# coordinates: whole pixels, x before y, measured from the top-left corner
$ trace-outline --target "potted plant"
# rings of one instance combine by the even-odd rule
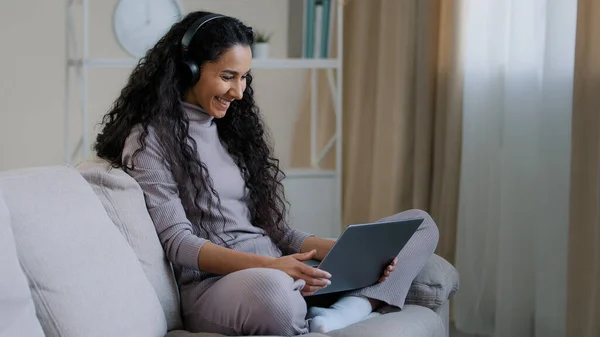
[[[260,31],[256,32],[255,42],[253,46],[253,57],[261,59],[262,58],[268,58],[269,54],[269,41],[272,35]]]

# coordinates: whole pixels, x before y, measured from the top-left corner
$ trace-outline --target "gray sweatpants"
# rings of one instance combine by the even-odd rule
[[[227,335],[267,335],[288,336],[299,335],[308,333],[307,304],[300,292],[304,285],[302,280],[295,281],[284,272],[273,269],[254,268],[240,271],[224,276],[215,283],[196,301],[193,309],[183,316],[187,329],[194,332],[212,332]],[[388,304],[402,308],[411,284],[435,250],[439,236],[438,229],[431,217],[426,212],[419,210],[408,210],[381,220],[402,219],[420,217],[426,218],[417,231],[398,256],[399,260],[395,270],[385,282],[350,292],[325,297],[325,300],[330,302],[343,295],[358,295],[380,300]]]

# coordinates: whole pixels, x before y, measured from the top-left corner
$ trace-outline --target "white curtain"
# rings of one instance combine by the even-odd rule
[[[571,112],[577,0],[463,0],[461,30],[464,72],[463,144],[458,223],[456,264],[461,276],[461,288],[454,301],[454,320],[459,330],[479,335],[499,337],[564,337],[565,323]]]

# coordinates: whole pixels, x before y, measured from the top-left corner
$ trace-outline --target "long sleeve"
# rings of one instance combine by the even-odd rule
[[[173,174],[165,162],[161,147],[155,133],[150,129],[145,141],[146,147],[133,158],[132,156],[139,147],[140,128],[136,128],[127,139],[124,149],[122,159],[125,165],[134,165],[134,169],[127,171],[137,182],[143,190],[148,210],[153,221],[159,238],[169,260],[177,265],[198,270],[198,257],[200,249],[208,240],[195,235],[191,224],[186,215]]]
[[[299,253],[303,243],[309,237],[314,236],[314,235],[300,231],[296,229],[287,227],[282,238],[279,242],[275,242],[278,247],[284,255]],[[285,242],[288,244],[284,246]]]

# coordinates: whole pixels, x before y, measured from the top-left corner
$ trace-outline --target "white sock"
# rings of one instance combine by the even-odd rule
[[[325,333],[332,330],[340,329],[360,321],[367,317],[372,311],[372,306],[368,299],[364,297],[350,296],[340,298],[335,304],[333,304],[330,308],[312,307],[309,309],[307,317],[310,319],[310,331],[313,332]]]

